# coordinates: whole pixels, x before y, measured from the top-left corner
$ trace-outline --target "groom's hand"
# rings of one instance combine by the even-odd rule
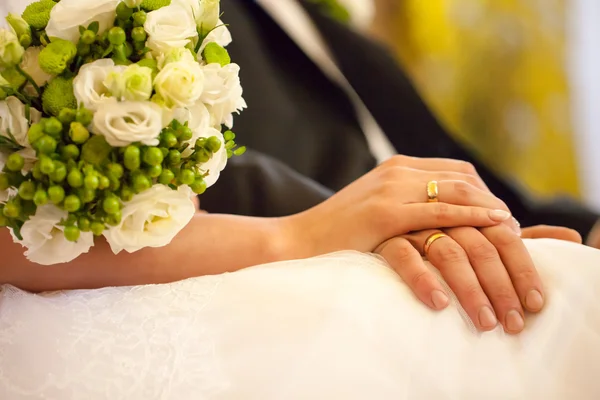
[[[600,220],[599,220],[594,227],[590,233],[587,240],[587,245],[596,248],[600,249]]]

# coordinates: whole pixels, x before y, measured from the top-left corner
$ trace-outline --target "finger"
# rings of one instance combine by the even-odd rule
[[[491,303],[498,318],[501,322],[506,332],[513,334],[521,332],[524,328],[524,315],[520,300],[515,290],[510,276],[495,247],[484,235],[475,228],[462,227],[445,230],[465,251],[479,282]]]
[[[554,239],[578,243],[581,244],[582,242],[582,238],[580,234],[576,231],[568,228],[551,226],[540,225],[538,226],[530,227],[522,229],[522,238],[533,239],[539,239],[543,238]]]
[[[586,244],[589,246],[600,249],[600,220],[599,220],[592,229],[587,239]]]
[[[390,205],[388,201],[379,205],[380,209],[372,214],[382,219],[374,222],[373,226],[388,228],[384,231],[390,237],[403,235],[408,232],[421,230],[463,226],[480,227],[488,227],[502,223],[510,218],[510,213],[503,210],[493,210],[481,207],[461,206],[443,203],[422,203]]]
[[[378,248],[375,252],[381,255],[399,275],[402,279],[411,289],[420,301],[435,310],[440,310],[445,308],[449,303],[449,299],[444,289],[433,272],[428,269],[418,251],[405,239],[400,237],[396,237],[386,242]]]
[[[457,242],[448,236],[432,242],[426,255],[427,259],[440,271],[446,282],[453,291],[464,310],[477,328],[482,331],[494,330],[498,322],[490,302],[478,280],[476,275],[465,252]],[[405,236],[410,242],[418,248],[423,249],[426,238],[420,233]]]
[[[524,308],[532,312],[538,312],[543,308],[544,302],[544,294],[542,284],[529,253],[521,238],[517,236],[507,227],[503,225],[481,229],[482,234],[492,243],[497,250],[511,278],[514,287]]]

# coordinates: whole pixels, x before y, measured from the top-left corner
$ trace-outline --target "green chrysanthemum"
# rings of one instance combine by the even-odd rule
[[[141,8],[147,11],[152,11],[157,10],[163,7],[167,6],[171,4],[171,0],[143,0],[142,5],[141,3]]]
[[[42,103],[44,111],[49,114],[56,116],[58,116],[63,109],[77,109],[77,102],[73,90],[73,83],[72,79],[67,79],[60,77],[58,77],[51,80],[46,87],[42,97]]]
[[[50,13],[52,9],[56,4],[56,2],[52,0],[40,0],[27,6],[25,10],[22,15],[22,17],[29,25],[38,30],[43,29],[47,26],[50,18]]]
[[[59,75],[70,65],[77,53],[77,48],[72,42],[61,39],[55,39],[39,53],[39,63],[42,70],[47,73],[53,75]]]
[[[217,63],[223,66],[227,65],[231,63],[231,59],[226,49],[214,42],[212,42],[207,44],[202,54],[205,61],[209,64],[213,63]]]

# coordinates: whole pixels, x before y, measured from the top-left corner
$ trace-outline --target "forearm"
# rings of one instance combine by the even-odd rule
[[[31,291],[44,291],[68,289],[86,289],[113,286],[123,286],[166,283],[203,275],[211,275],[234,271],[247,267],[294,257],[287,249],[284,234],[284,220],[242,217],[225,215],[198,214],[186,228],[168,246],[161,248],[148,248],[132,254],[123,252],[114,256],[105,240],[97,240],[96,246],[87,254],[83,255],[71,263],[53,266],[42,266],[28,262],[23,255],[25,249],[13,242],[8,231],[4,228],[0,232],[0,246],[1,250],[0,269],[0,283],[7,283]]]

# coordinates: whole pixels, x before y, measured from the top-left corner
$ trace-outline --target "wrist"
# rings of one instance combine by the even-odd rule
[[[306,212],[294,215],[276,219],[275,221],[277,232],[274,236],[275,237],[272,249],[278,255],[280,260],[289,260],[309,258],[320,254],[314,232],[314,224],[308,222]]]

